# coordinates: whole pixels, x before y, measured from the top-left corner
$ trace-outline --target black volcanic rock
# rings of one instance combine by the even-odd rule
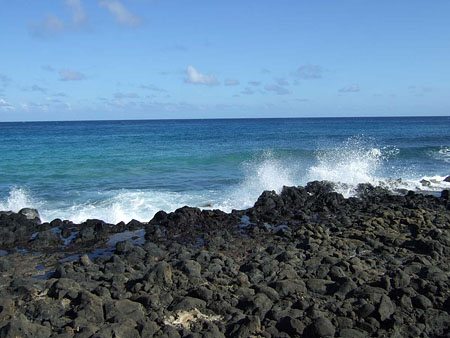
[[[33,233],[37,232],[40,228],[40,218],[35,218],[29,219],[26,215],[19,213],[6,212],[0,211],[0,248],[5,249],[13,247],[19,247],[24,245],[30,240]]]
[[[326,182],[313,182],[304,187],[284,187],[280,193],[264,192],[251,209],[230,212],[184,207],[170,213],[159,211],[149,223],[134,221],[112,225],[99,220],[89,220],[79,225],[59,220],[42,224],[19,213],[0,212],[0,248],[8,250],[0,256],[0,336],[77,336],[100,337],[114,336],[145,337],[376,337],[444,337],[450,333],[450,211],[447,192],[438,197],[412,193],[397,195],[370,185],[359,185],[357,197],[345,198],[333,191],[333,186]],[[18,246],[26,250],[14,250]]]
[[[24,216],[29,220],[31,220],[38,224],[42,223],[41,222],[39,213],[36,209],[28,208],[23,208],[17,213]]]

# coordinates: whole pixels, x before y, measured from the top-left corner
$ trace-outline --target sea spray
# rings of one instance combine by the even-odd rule
[[[390,157],[394,156],[397,152],[396,148],[377,147],[372,139],[360,136],[348,138],[342,143],[330,149],[317,151],[317,163],[309,168],[306,181],[323,180],[332,182],[336,184],[336,190],[346,196],[350,196],[359,183],[369,183],[377,186],[383,180],[382,176],[383,165],[387,162]]]
[[[229,190],[224,199],[216,205],[217,207],[225,211],[229,211],[232,209],[240,209],[252,206],[263,191],[267,190],[280,192],[283,186],[291,186],[296,185],[295,172],[294,165],[288,161],[277,158],[272,151],[266,151],[260,156],[256,157],[251,161],[243,163],[244,178],[238,185]]]
[[[123,190],[119,191],[112,191],[95,201],[89,201],[82,203],[77,203],[56,209],[44,209],[41,213],[45,219],[51,219],[62,216],[75,222],[82,222],[89,218],[95,218],[104,220],[111,223],[117,223],[121,221],[127,222],[133,219],[141,221],[148,221],[160,210],[164,210],[169,212],[186,205],[193,206],[200,206],[207,199],[202,193],[192,193],[186,192],[182,193],[152,190],[148,191],[130,191]]]
[[[25,188],[21,187],[14,187],[10,189],[8,195],[4,199],[0,199],[0,211],[10,211],[17,212],[21,209],[26,207],[39,209],[43,204],[39,201],[32,197],[31,192]]]
[[[4,199],[0,200],[0,211],[6,210],[16,212],[23,208],[28,207],[35,208],[39,210],[42,221],[47,222],[57,218],[70,220],[76,223],[80,223],[88,219],[101,219],[110,223],[117,223],[121,221],[127,222],[133,219],[141,221],[148,221],[160,210],[172,211],[185,205],[196,206],[201,206],[206,201],[210,199],[202,193],[190,193],[186,192],[182,193],[162,191],[131,191],[123,190],[98,193],[96,199],[88,199],[85,201],[70,199],[58,202],[53,202],[42,200],[37,200],[30,191],[24,188],[15,187],[10,190],[8,196]]]
[[[431,154],[434,159],[448,163],[450,163],[450,147],[444,146],[437,150],[439,151],[433,152]]]
[[[264,190],[273,190],[279,193],[283,186],[292,186],[305,185],[308,181],[325,180],[334,182],[337,191],[348,197],[353,194],[358,183],[369,183],[382,186],[395,191],[403,189],[422,191],[437,191],[450,188],[450,183],[444,181],[445,176],[432,173],[428,175],[418,174],[409,167],[402,166],[404,156],[410,156],[410,152],[391,146],[380,145],[372,138],[359,136],[349,138],[341,143],[331,142],[327,148],[321,144],[316,151],[301,148],[292,150],[275,148],[269,151],[256,151],[251,159],[242,161],[236,173],[225,183],[212,189],[200,185],[194,189],[192,181],[186,180],[184,189],[178,187],[178,191],[171,191],[173,183],[162,180],[160,184],[165,188],[146,187],[115,189],[85,189],[79,190],[72,189],[41,192],[39,188],[29,189],[23,186],[12,187],[0,197],[0,210],[8,210],[17,211],[25,207],[38,208],[43,221],[50,221],[56,218],[68,219],[78,223],[90,218],[97,218],[112,223],[134,219],[141,221],[149,221],[159,209],[169,212],[185,205],[202,208],[214,208],[229,212],[233,209],[244,209],[252,206]],[[442,147],[434,150],[441,161],[445,161],[449,147]],[[217,163],[210,168],[212,172],[224,163]],[[419,182],[423,179],[427,181],[425,185]],[[401,163],[394,169],[394,163]]]

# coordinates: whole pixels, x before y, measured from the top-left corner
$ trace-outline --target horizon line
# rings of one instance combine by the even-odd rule
[[[138,118],[134,119],[91,119],[69,120],[27,120],[5,121],[0,121],[0,123],[34,123],[57,122],[103,122],[126,121],[185,121],[218,120],[255,120],[274,119],[278,120],[287,119],[338,119],[361,118],[427,118],[450,117],[450,115],[392,115],[390,116],[371,115],[367,116],[326,116],[282,117],[222,117],[200,118],[152,118],[142,119]]]

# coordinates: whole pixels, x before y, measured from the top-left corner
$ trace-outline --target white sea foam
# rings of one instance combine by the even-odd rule
[[[440,191],[444,189],[450,189],[450,182],[444,181],[447,176],[432,175],[434,176],[424,176],[417,179],[405,179],[401,181],[400,188],[411,190],[420,191]]]
[[[18,187],[13,187],[9,192],[8,196],[3,199],[0,199],[0,210],[17,212],[21,209],[26,207],[35,208],[37,209],[42,206],[42,203],[31,197],[30,193],[27,189]]]
[[[98,201],[93,202],[89,201],[81,204],[74,204],[70,206],[57,209],[43,209],[41,214],[45,220],[60,218],[69,219],[75,222],[81,222],[87,219],[92,218],[101,219],[111,223],[117,223],[121,221],[127,222],[132,219],[136,219],[142,221],[148,221],[160,210],[164,210],[169,212],[185,205],[198,206],[205,201],[200,194],[196,195],[187,193],[182,193],[159,191],[120,191],[109,193],[110,197],[106,197]]]
[[[249,162],[245,163],[244,168],[244,178],[240,184],[233,188],[224,195],[221,201],[212,206],[227,211],[234,209],[240,209],[253,206],[253,205],[262,192],[266,190],[280,192],[283,186],[291,186],[296,185],[295,172],[295,166],[291,163],[284,162],[275,158],[276,157],[269,151],[264,153],[262,157]]]
[[[8,210],[17,211],[25,207],[37,208],[44,222],[57,218],[68,219],[78,223],[90,218],[97,218],[112,223],[134,219],[141,221],[149,221],[157,211],[162,210],[169,212],[185,205],[207,208],[217,208],[228,212],[234,209],[244,209],[252,206],[264,190],[274,190],[279,193],[283,186],[305,185],[308,181],[319,180],[333,181],[336,185],[336,190],[346,196],[351,196],[359,183],[369,183],[386,187],[392,190],[403,189],[429,191],[439,191],[443,189],[450,189],[450,182],[444,182],[445,176],[432,175],[428,176],[415,175],[410,172],[397,173],[394,177],[384,172],[389,160],[399,152],[394,148],[379,147],[369,140],[361,138],[351,138],[339,146],[318,153],[314,164],[298,163],[292,159],[282,159],[270,152],[243,164],[243,177],[240,183],[221,191],[178,192],[148,190],[122,190],[107,192],[99,192],[96,198],[81,200],[51,202],[35,197],[26,188],[14,187],[5,198],[0,200],[0,210]],[[443,150],[444,157],[448,153]],[[422,184],[421,180],[428,181]]]
[[[201,194],[180,193],[159,191],[124,191],[110,192],[103,197],[95,201],[90,200],[82,203],[66,201],[55,203],[44,201],[39,201],[27,190],[23,188],[13,188],[5,199],[0,201],[0,210],[10,210],[16,212],[25,207],[38,208],[42,221],[50,221],[56,218],[67,219],[77,223],[93,218],[100,219],[112,223],[117,223],[121,221],[127,222],[132,219],[136,219],[142,221],[149,221],[158,210],[172,211],[185,205],[196,206],[200,206],[205,203],[208,199]]]
[[[317,163],[308,169],[307,181],[319,180],[320,181],[324,180],[336,183],[338,191],[346,196],[351,195],[355,187],[360,183],[368,183],[378,185],[383,179],[380,172],[384,164],[390,156],[395,155],[396,149],[383,148],[374,146],[370,140],[360,137],[355,137],[349,139],[337,147],[327,150],[317,152]]]
[[[441,147],[441,148],[437,153],[435,157],[436,159],[441,160],[445,162],[450,163],[450,147]]]

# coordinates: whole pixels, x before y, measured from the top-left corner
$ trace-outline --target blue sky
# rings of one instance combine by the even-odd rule
[[[385,1],[344,0],[338,1],[259,1],[145,0],[0,0],[0,121],[114,119],[265,117],[450,115],[450,2],[442,0],[426,1],[407,0]]]

